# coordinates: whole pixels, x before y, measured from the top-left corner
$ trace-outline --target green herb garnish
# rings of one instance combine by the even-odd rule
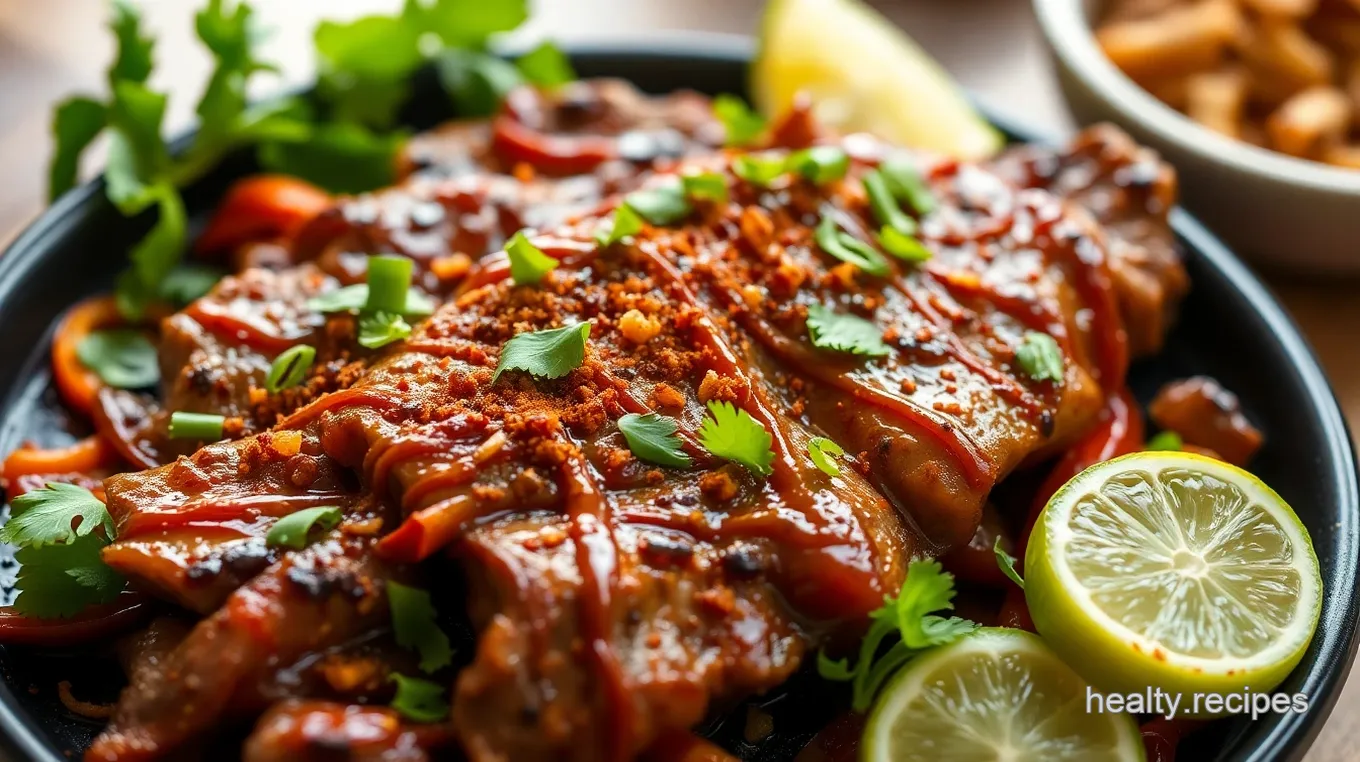
[[[1144,450],[1149,451],[1180,451],[1184,449],[1184,442],[1182,437],[1175,431],[1166,430],[1158,433],[1149,440],[1145,445]]]
[[[266,545],[272,547],[287,547],[295,549],[301,549],[307,546],[312,530],[329,531],[338,525],[342,517],[341,508],[333,506],[320,506],[298,510],[280,518],[270,529],[266,536]]]
[[[821,304],[813,304],[808,309],[807,327],[811,341],[815,347],[874,357],[882,357],[891,354],[891,348],[882,340],[882,331],[871,322],[857,316],[839,313]]]
[[[111,602],[124,588],[124,579],[100,560],[100,551],[116,537],[114,523],[103,502],[88,490],[74,485],[52,482],[41,489],[30,491],[13,499],[9,521],[0,529],[0,541],[17,546],[16,560],[21,564],[15,583],[18,594],[13,606],[22,614],[42,618],[70,617],[87,606]]]
[[[523,231],[518,231],[509,241],[506,246],[506,252],[509,260],[511,277],[516,285],[536,285],[549,273],[558,267],[559,262],[535,246],[528,240]]]
[[[1064,378],[1064,360],[1062,352],[1056,340],[1050,335],[1035,331],[1027,331],[1024,336],[1016,352],[1016,363],[1029,377],[1037,381],[1048,380],[1060,385]]]
[[[695,201],[710,202],[719,205],[726,204],[728,197],[728,189],[724,175],[712,172],[693,173],[680,176],[685,196]]]
[[[944,572],[938,561],[912,561],[900,592],[896,597],[886,597],[884,606],[870,614],[871,625],[860,646],[858,656],[852,668],[845,659],[833,660],[820,651],[818,658],[818,672],[825,679],[852,682],[852,708],[861,713],[866,711],[886,680],[906,663],[926,649],[952,642],[976,629],[978,624],[956,617],[943,618],[930,612],[953,609],[954,587],[952,575]],[[886,638],[895,633],[899,639],[880,655],[880,648]]]
[[[633,454],[641,460],[659,465],[677,468],[688,468],[692,463],[690,456],[685,453],[681,439],[677,434],[678,425],[674,419],[652,412],[644,415],[628,414],[618,419],[618,426]]]
[[[657,226],[666,226],[681,222],[691,214],[693,209],[687,198],[681,181],[675,180],[654,187],[632,192],[625,199],[625,203],[650,224]]]
[[[911,207],[918,215],[923,217],[930,214],[935,209],[937,202],[921,174],[910,161],[899,157],[884,160],[878,171],[882,174],[894,196]]]
[[[699,442],[713,455],[739,463],[752,473],[761,477],[767,477],[773,472],[772,465],[774,454],[771,448],[773,440],[769,431],[744,410],[734,407],[731,403],[712,400],[706,404],[710,417],[705,418],[698,433]]]
[[[900,207],[889,186],[888,182],[880,171],[875,170],[865,174],[862,181],[873,214],[878,223],[886,229],[892,229],[906,236],[914,235],[917,229],[916,221],[905,213]]]
[[[764,118],[750,108],[740,97],[729,94],[720,94],[713,100],[713,109],[715,114],[725,127],[727,136],[726,143],[730,146],[743,146],[752,143],[765,131],[766,125]]]
[[[104,383],[116,388],[135,389],[153,386],[160,380],[159,360],[156,348],[144,334],[134,329],[111,329],[91,332],[77,346],[77,354],[82,363],[97,374]]]
[[[407,719],[419,723],[439,723],[449,715],[450,707],[444,696],[444,690],[438,683],[394,673],[389,676],[389,680],[397,684],[397,690],[390,706]]]
[[[821,220],[815,232],[815,239],[818,245],[823,251],[839,260],[852,264],[868,274],[882,277],[892,273],[888,262],[878,251],[868,244],[841,230],[834,217],[830,212],[824,212]]]
[[[931,251],[922,243],[912,235],[907,234],[892,226],[885,225],[880,231],[879,240],[885,251],[899,259],[913,263],[919,263],[927,261],[932,257]]]
[[[169,436],[173,439],[186,439],[211,442],[222,440],[224,432],[225,417],[221,415],[176,411],[171,414],[168,430]]]
[[[400,314],[379,311],[362,315],[359,322],[359,334],[357,340],[360,345],[370,349],[375,349],[408,338],[413,330]]]
[[[315,347],[303,344],[291,347],[280,354],[272,363],[265,382],[266,390],[273,393],[302,384],[316,357]]]
[[[822,185],[842,178],[847,174],[851,161],[845,150],[837,146],[817,146],[796,151],[789,156],[787,162],[788,168],[798,173],[813,184]]]
[[[1024,580],[1016,569],[1017,558],[1011,555],[1004,550],[1001,545],[1001,537],[997,536],[994,542],[993,550],[998,566],[1005,576],[1016,584],[1023,590],[1025,586]]]
[[[840,475],[841,469],[837,459],[845,455],[844,450],[832,440],[824,437],[815,437],[809,441],[807,446],[809,457],[818,468],[829,476],[835,477]]]
[[[525,81],[536,86],[548,88],[557,87],[574,81],[577,77],[567,57],[557,46],[550,42],[544,42],[514,62]]]
[[[767,187],[777,178],[788,170],[787,157],[774,153],[741,154],[732,160],[732,171],[741,179],[755,186],[763,188]]]
[[[502,349],[500,359],[492,378],[492,383],[496,382],[502,373],[508,370],[518,370],[525,371],[536,377],[550,379],[563,377],[584,362],[585,348],[591,330],[588,321],[559,328],[518,334],[508,341]]]
[[[608,247],[624,239],[637,234],[642,230],[643,220],[633,209],[626,204],[621,204],[614,212],[610,222],[602,224],[595,234],[595,240],[602,247]]]
[[[420,669],[429,674],[451,664],[453,652],[448,638],[437,622],[437,613],[427,591],[389,580],[386,585],[393,631],[397,643],[402,647],[416,651],[420,656]]]

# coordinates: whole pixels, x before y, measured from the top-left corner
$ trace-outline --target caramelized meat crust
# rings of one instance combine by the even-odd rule
[[[1068,152],[1017,152],[983,167],[910,154],[862,136],[831,138],[853,158],[848,177],[820,186],[789,174],[761,188],[737,176],[738,152],[710,150],[711,115],[698,95],[654,102],[607,84],[568,89],[553,102],[519,92],[492,126],[459,125],[412,142],[403,185],[365,199],[342,200],[286,245],[299,265],[272,275],[249,270],[167,324],[175,404],[234,412],[247,435],[105,485],[120,534],[104,558],[136,583],[208,616],[148,674],[133,681],[89,760],[173,759],[220,723],[263,716],[245,746],[246,759],[428,759],[456,745],[473,760],[626,760],[700,722],[715,705],[780,685],[820,643],[859,631],[915,558],[938,555],[973,538],[991,488],[1022,464],[1056,452],[1088,430],[1107,396],[1121,388],[1129,356],[1156,348],[1185,283],[1164,221],[1175,181],[1117,132],[1089,132]],[[390,648],[383,580],[422,574],[435,586],[458,570],[478,643],[466,669],[436,676],[453,690],[450,721],[414,726],[383,707],[390,685],[344,690],[313,667],[321,654],[399,670],[404,656]],[[304,296],[362,279],[362,254],[392,249],[416,259],[420,285],[445,303],[405,341],[371,354],[353,349],[353,317],[307,315]],[[824,247],[826,224],[866,242],[879,227],[861,181],[889,155],[915,164],[937,201],[917,235],[933,256],[919,264],[883,256],[881,274],[866,272]],[[594,240],[629,188],[670,186],[688,173],[716,173],[728,190],[724,200],[698,200],[685,222],[643,230],[607,248]],[[264,315],[266,334],[287,323],[322,350],[315,378],[284,395],[260,395],[260,375],[274,353],[221,328],[214,309],[245,325]],[[771,434],[772,472],[765,478],[707,452],[698,433],[712,403],[733,404]],[[576,324],[590,325],[584,362],[558,379],[496,368],[513,336]],[[616,423],[623,414],[654,412],[675,419],[691,468],[658,468],[633,454]],[[331,537],[298,553],[267,547],[262,538],[280,516],[313,505],[340,505],[347,517]],[[890,351],[887,357],[858,356],[812,340],[809,316],[827,311],[869,322]],[[537,286],[514,285],[501,243],[547,206],[531,240],[561,265]],[[451,182],[521,194],[521,217],[442,197],[419,231],[413,210]],[[1027,372],[1016,353],[1034,331],[1053,337],[1063,365],[1060,382]],[[194,387],[193,370],[248,344],[252,355],[211,390]],[[828,436],[847,450],[838,475],[826,474],[808,458],[809,441]],[[569,155],[525,158],[529,132],[576,140]],[[443,281],[434,262],[458,252],[477,255],[455,280]],[[451,221],[447,211],[464,203],[481,222]],[[1146,162],[1157,175],[1146,183],[1130,180]],[[622,146],[653,145],[630,159]]]

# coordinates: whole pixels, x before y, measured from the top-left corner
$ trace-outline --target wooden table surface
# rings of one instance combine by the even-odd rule
[[[99,92],[112,47],[105,28],[106,4],[100,0],[0,0],[0,167],[4,167],[4,182],[0,184],[0,243],[7,241],[41,209],[45,163],[51,149],[47,131],[51,104],[76,89]],[[1057,133],[1072,128],[1026,0],[877,0],[883,11],[907,29],[967,86],[995,108],[1025,123]],[[758,0],[538,0],[538,12],[530,28],[560,40],[618,38],[646,30],[695,30],[752,34],[763,3]],[[1353,350],[1360,331],[1360,281],[1310,281],[1273,275],[1267,279],[1304,329],[1326,367],[1353,429],[1360,430],[1360,365]],[[186,126],[208,65],[192,34],[192,12],[202,3],[195,0],[141,0],[149,26],[160,39],[154,84],[171,92],[170,129]],[[282,83],[304,83],[312,72],[310,29],[321,14],[337,19],[400,6],[399,0],[258,0],[253,4],[273,34],[266,50],[283,65]],[[1307,758],[1312,762],[1329,762],[1356,759],[1360,739],[1360,673],[1356,672]]]

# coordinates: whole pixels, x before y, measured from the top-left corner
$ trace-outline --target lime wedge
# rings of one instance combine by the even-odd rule
[[[817,117],[826,124],[847,132],[864,131],[903,145],[930,150],[962,159],[980,159],[994,154],[1004,143],[1004,138],[977,113],[947,73],[898,28],[858,0],[771,0],[765,13],[758,54],[752,68],[752,92],[756,105],[768,118],[785,114],[799,92],[811,95]]]
[[[1125,694],[1154,688],[1182,697],[1181,714],[1209,717],[1224,710],[1195,702],[1193,694],[1263,693],[1275,688],[1301,659],[1319,620],[1322,590],[1318,562],[1307,531],[1287,503],[1252,474],[1217,460],[1183,452],[1140,452],[1095,465],[1068,482],[1048,503],[1032,534],[1026,553],[1026,598],[1037,629],[1088,681],[1105,690]]]
[[[1137,727],[1127,713],[1086,713],[1086,683],[1057,657],[1037,636],[1020,630],[982,628],[956,642],[923,655],[902,669],[880,696],[870,716],[861,747],[863,762],[970,762],[992,760],[1011,762],[1144,762],[1145,752]]]

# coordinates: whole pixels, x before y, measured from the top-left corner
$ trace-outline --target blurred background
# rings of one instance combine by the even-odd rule
[[[105,29],[108,11],[105,0],[0,0],[0,168],[0,246],[7,242],[41,210],[50,144],[48,129],[52,104],[74,91],[104,92],[104,70],[112,53],[112,39]],[[1000,114],[1056,138],[1075,127],[1060,94],[1028,0],[870,0],[882,12],[905,29],[983,102]],[[538,0],[535,18],[523,33],[560,41],[618,39],[669,31],[696,31],[736,34],[754,34],[762,11],[763,0]],[[1323,282],[1266,272],[1267,279],[1301,323],[1328,370],[1354,430],[1360,423],[1360,362],[1353,347],[1360,327],[1360,299],[1353,299],[1355,284],[1335,277]],[[150,31],[159,40],[153,85],[170,93],[169,131],[189,125],[193,104],[208,73],[208,60],[193,35],[192,19],[198,0],[138,0]],[[399,7],[401,0],[260,0],[253,5],[265,26],[273,30],[264,57],[282,63],[282,75],[274,88],[307,82],[313,71],[311,31],[320,16],[338,20]],[[1353,760],[1360,748],[1360,685],[1353,677],[1332,718],[1308,755],[1309,762]],[[97,149],[91,157],[93,167],[103,161]]]

